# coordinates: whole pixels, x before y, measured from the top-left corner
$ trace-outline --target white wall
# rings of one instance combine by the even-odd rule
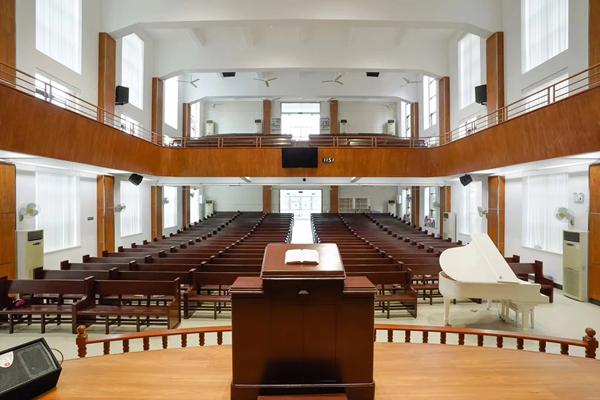
[[[346,133],[387,133],[387,120],[398,120],[396,113],[397,109],[397,103],[393,102],[359,101],[343,101],[339,103],[339,119],[345,119],[348,121],[346,125]]]
[[[216,123],[215,134],[240,134],[257,133],[255,121],[257,119],[263,120],[263,108],[262,101],[210,101],[204,103],[202,109],[204,113],[202,130],[206,120],[212,120]]]
[[[121,213],[115,213],[115,247],[119,246],[130,247],[132,243],[141,244],[145,240],[152,241],[151,226],[151,185],[148,181],[143,181],[140,186],[141,204],[141,226],[142,230],[139,234],[122,237],[121,234]],[[120,195],[120,182],[128,179],[125,177],[115,177],[115,205],[121,204]],[[130,205],[126,208],[129,209]]]
[[[371,211],[387,213],[388,201],[397,199],[397,186],[339,186],[339,198],[366,198],[370,199],[370,203]]]
[[[457,240],[462,240],[463,243],[470,243],[470,236],[461,233],[460,224],[462,213],[461,209],[463,200],[462,184],[459,182],[453,182],[451,185],[451,211],[456,213]],[[481,206],[485,209],[487,209],[488,201],[488,191],[487,176],[478,176],[472,175],[473,181],[482,181],[482,202]],[[487,218],[481,218],[481,233],[487,233]]]
[[[262,211],[262,186],[255,185],[241,186],[214,186],[206,185],[204,188],[204,201],[211,200],[215,202],[215,212],[234,211]]]
[[[48,269],[58,269],[61,261],[66,260],[73,262],[81,262],[81,257],[86,254],[94,256],[97,254],[97,223],[96,219],[97,205],[96,191],[97,191],[96,177],[81,176],[79,185],[80,197],[80,245],[74,248],[46,253],[44,257],[44,267]],[[35,172],[32,168],[24,169],[18,168],[16,179],[16,202],[17,210],[27,204],[36,202],[36,191]],[[35,218],[26,218],[21,222],[17,221],[17,230],[35,229]],[[54,210],[40,209],[40,213],[52,213]],[[45,172],[60,173],[60,171],[54,170],[49,170]]]
[[[36,49],[35,40],[35,0],[18,0],[16,4],[16,35],[17,55],[16,60],[17,68],[32,75],[38,72],[63,83],[70,88],[75,90],[77,96],[97,105],[98,50],[98,33],[100,29],[101,0],[88,0],[82,1],[82,17],[83,21],[82,40],[82,70],[80,74],[57,62]]]
[[[522,233],[521,220],[522,222],[522,204],[523,178],[518,178],[512,179],[507,177],[506,182],[506,192],[505,249],[505,254],[508,255],[516,254],[521,256],[522,262],[531,262],[538,259],[544,263],[544,273],[553,277],[556,283],[562,284],[563,280],[562,271],[562,255],[528,248],[521,245]],[[587,171],[569,173],[569,180],[567,190],[569,194],[569,203],[567,207],[575,216],[574,225],[571,229],[582,230],[588,230],[589,196],[589,181]],[[583,204],[575,204],[572,194],[576,192],[583,192],[585,200]]]

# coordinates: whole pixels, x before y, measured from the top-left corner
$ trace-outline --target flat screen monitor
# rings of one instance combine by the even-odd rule
[[[282,148],[282,168],[318,168],[318,148],[315,147],[311,148]]]

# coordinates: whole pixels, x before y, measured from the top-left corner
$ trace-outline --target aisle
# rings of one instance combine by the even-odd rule
[[[294,222],[292,234],[292,243],[296,244],[300,244],[313,243],[313,240],[311,228],[311,223],[310,219],[299,218],[295,217]]]

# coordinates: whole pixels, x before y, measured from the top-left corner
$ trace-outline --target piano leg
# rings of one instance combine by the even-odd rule
[[[449,326],[450,325],[449,322],[450,306],[452,301],[452,299],[445,297],[444,298],[444,324],[445,326]]]

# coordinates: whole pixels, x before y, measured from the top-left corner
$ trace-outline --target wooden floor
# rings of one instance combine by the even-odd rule
[[[419,399],[546,399],[598,399],[600,391],[600,361],[581,358],[522,351],[447,345],[423,344],[397,344],[375,343],[375,367],[376,399],[383,400],[404,398]],[[228,400],[231,369],[231,348],[227,346],[210,346],[196,348],[164,350],[95,357],[65,362],[58,387],[42,399],[162,399],[199,398],[215,400]]]

